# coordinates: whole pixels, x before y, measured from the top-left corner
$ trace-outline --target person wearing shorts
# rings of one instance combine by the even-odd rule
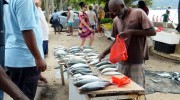
[[[72,7],[68,7],[68,15],[67,19],[68,33],[70,33],[66,36],[70,36],[73,35],[73,29],[72,25],[73,27],[74,17],[74,12],[72,11]]]
[[[87,7],[85,3],[84,2],[80,2],[79,4],[81,8],[81,10],[79,14],[79,19],[80,21],[79,28],[78,32],[79,31],[78,33],[81,39],[81,42],[80,47],[84,46],[84,45],[86,38],[90,38],[89,42],[89,46],[91,47],[94,39],[94,31],[91,27],[88,16],[85,12],[87,9]]]

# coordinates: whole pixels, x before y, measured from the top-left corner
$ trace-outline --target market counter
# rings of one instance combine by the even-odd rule
[[[144,97],[145,93],[145,90],[140,86],[134,82],[132,81],[129,83],[121,87],[119,87],[116,85],[112,85],[108,86],[102,90],[93,91],[85,93],[80,93],[80,92],[77,87],[74,86],[72,77],[70,75],[69,84],[69,100],[116,100],[127,99],[140,100]],[[104,76],[99,75],[99,78],[105,80],[111,81],[111,76],[106,76],[102,75]],[[120,75],[115,75],[118,77],[123,77],[124,75],[122,74]]]

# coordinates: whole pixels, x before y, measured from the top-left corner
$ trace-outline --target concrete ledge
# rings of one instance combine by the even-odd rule
[[[154,49],[153,45],[151,48],[150,46],[150,53],[160,56],[166,58],[178,61],[180,61],[180,54],[172,53],[174,54],[167,54],[160,52],[159,52],[155,50]]]

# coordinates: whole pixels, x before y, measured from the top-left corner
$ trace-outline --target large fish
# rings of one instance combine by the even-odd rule
[[[106,68],[102,70],[101,73],[102,74],[106,72],[111,72],[118,71],[118,69],[116,68]]]
[[[107,65],[103,65],[97,68],[97,69],[101,71],[102,70],[106,68],[117,68],[117,66],[115,65],[109,64],[105,64]]]
[[[121,73],[117,72],[106,72],[101,75],[104,75],[110,76],[115,75],[121,75]]]
[[[77,78],[73,78],[76,80],[91,79],[100,79],[96,76],[92,75],[84,75]]]
[[[92,56],[99,56],[99,54],[92,52],[88,53],[85,55],[89,57]]]
[[[95,65],[95,64],[99,63],[99,59],[95,59],[89,63],[91,64],[89,65]]]
[[[103,62],[99,62],[99,63],[95,65],[95,67],[99,67],[103,65],[110,64],[112,64],[108,61],[101,61]]]
[[[81,80],[74,82],[74,86],[80,87],[88,83],[99,81],[97,82],[107,82],[107,81],[99,79],[84,79],[82,80]]]
[[[81,60],[69,60],[65,63],[69,66],[71,66],[78,63],[84,63],[85,65],[85,62]]]
[[[107,86],[111,85],[111,83],[109,82],[100,82],[96,81],[94,82],[88,83],[80,87],[79,90],[82,92],[88,92],[102,89],[106,87]]]
[[[91,49],[85,49],[81,52],[85,53],[89,53],[94,51]]]

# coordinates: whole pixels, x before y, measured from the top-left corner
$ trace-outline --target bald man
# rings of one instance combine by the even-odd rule
[[[144,64],[143,66],[144,61],[148,59],[148,52],[146,38],[148,36],[152,36],[156,34],[156,32],[154,29],[152,24],[143,10],[130,8],[126,6],[123,0],[110,0],[109,5],[108,5],[111,12],[116,15],[116,16],[113,21],[113,24],[112,37],[116,37],[117,35],[121,38],[125,38],[126,46],[127,48],[128,58],[127,60],[123,62],[119,62],[119,71],[129,77],[138,84],[143,87],[145,87],[145,81],[144,68]],[[112,46],[114,43],[111,46],[105,50],[99,57],[100,60],[104,58],[106,55],[110,53],[110,50]]]

